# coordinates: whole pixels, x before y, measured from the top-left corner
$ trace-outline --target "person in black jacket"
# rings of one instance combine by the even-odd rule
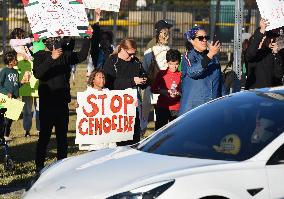
[[[46,47],[44,51],[40,51],[34,54],[34,67],[33,69],[34,75],[39,81],[39,86],[38,93],[39,91],[40,122],[41,122],[38,142],[36,152],[36,168],[39,172],[44,166],[47,146],[49,142],[53,125],[55,128],[56,137],[57,143],[57,159],[59,160],[67,157],[67,135],[69,119],[69,111],[68,104],[71,100],[69,79],[70,81],[70,65],[78,64],[86,59],[90,48],[90,41],[88,38],[84,38],[80,52],[72,52],[64,43],[60,38],[48,38],[46,41]]]
[[[146,74],[141,63],[137,57],[135,57],[137,48],[136,43],[133,39],[125,39],[120,42],[117,48],[117,52],[116,52],[107,59],[103,67],[103,69],[106,75],[106,87],[111,90],[122,90],[130,88],[136,89],[140,88],[144,89],[147,85],[147,81]],[[134,134],[133,141],[130,141],[118,143],[118,145],[127,145],[136,143],[140,141],[140,120],[139,115],[137,110],[134,129]],[[138,99],[140,96],[138,93]]]
[[[279,35],[273,31],[265,31],[267,25],[267,21],[261,18],[260,24],[260,28],[257,29],[252,37],[246,52],[246,56],[248,63],[248,70],[247,79],[245,87],[247,89],[260,88],[277,86],[282,85],[283,69],[283,62],[279,53],[279,49],[277,44],[276,39]]]

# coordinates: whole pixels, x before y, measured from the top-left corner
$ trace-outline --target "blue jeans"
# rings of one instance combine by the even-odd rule
[[[35,113],[36,123],[36,128],[38,132],[40,129],[39,113],[39,109],[38,98],[33,97],[29,96],[22,96],[22,100],[25,104],[23,108],[23,127],[25,131],[30,131],[32,126],[32,119],[34,114],[33,113]],[[32,109],[34,105],[34,112]]]

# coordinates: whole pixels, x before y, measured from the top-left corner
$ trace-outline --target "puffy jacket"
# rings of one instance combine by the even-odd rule
[[[182,62],[181,67],[182,65],[182,95],[180,105],[180,110],[179,114],[181,115],[186,112],[196,107],[213,99],[220,97],[225,94],[223,78],[222,78],[220,65],[217,56],[214,56],[212,60],[207,56],[208,51],[203,52],[201,53],[193,49],[192,49],[183,56]]]

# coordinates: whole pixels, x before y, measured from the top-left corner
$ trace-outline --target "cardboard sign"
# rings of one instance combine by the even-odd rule
[[[133,89],[121,90],[105,91],[101,91],[90,89],[84,92],[77,92],[77,101],[79,105],[76,111],[77,112],[76,131],[76,135],[75,144],[103,144],[131,140],[133,139],[135,119],[136,115],[137,90]]]
[[[83,0],[86,7],[86,8],[90,9],[94,9],[99,8],[102,10],[109,11],[119,12],[120,6],[120,4],[121,0]]]
[[[269,0],[271,1],[265,0],[256,0],[260,13],[262,18],[267,19],[270,24],[267,28],[266,31],[278,28],[284,26],[284,0]]]
[[[82,0],[23,0],[24,8],[28,18],[33,34],[36,39],[47,37],[70,36],[83,36],[88,34],[88,26],[89,24],[84,4],[83,5]]]
[[[18,120],[22,111],[24,106],[24,102],[11,98],[8,98],[8,96],[0,93],[0,102],[3,99],[6,101],[0,105],[4,107],[5,108],[7,108],[7,112],[5,113],[5,117],[14,120]]]

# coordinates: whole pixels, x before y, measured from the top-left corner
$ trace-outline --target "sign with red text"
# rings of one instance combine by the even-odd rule
[[[284,26],[284,0],[256,0],[260,13],[262,18],[267,19],[269,23],[269,25],[266,29],[267,31],[270,30],[278,28]]]
[[[70,36],[84,36],[89,34],[88,27],[89,23],[84,4],[83,4],[82,0],[22,0],[24,7],[26,13],[30,24],[31,29],[35,39],[47,37]]]
[[[76,135],[75,144],[103,144],[124,141],[133,140],[134,128],[136,114],[137,94],[137,90],[133,89],[121,90],[103,91],[91,90],[91,89],[84,92],[77,92],[77,101],[79,106],[76,110],[77,114],[76,129]]]
[[[83,0],[84,4],[85,4],[86,8],[90,9],[94,9],[99,8],[102,10],[109,11],[119,12],[121,0]]]

